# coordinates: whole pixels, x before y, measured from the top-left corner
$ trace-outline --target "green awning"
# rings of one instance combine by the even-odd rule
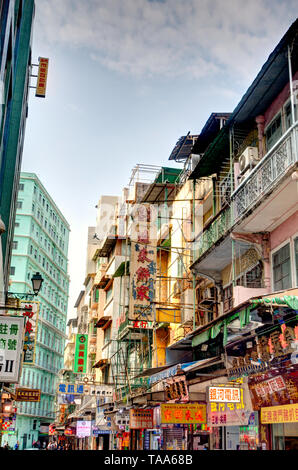
[[[118,277],[120,277],[124,275],[125,273],[125,263],[126,265],[126,274],[129,275],[129,261],[125,261],[127,262],[122,262],[116,270],[114,274],[113,273],[113,278]]]
[[[276,297],[268,298],[264,298],[251,300],[251,303],[253,307],[254,307],[261,304],[262,305],[269,305],[273,304],[282,305],[286,305],[294,310],[298,310],[298,296],[291,296]]]
[[[250,312],[251,306],[250,306],[240,311],[235,313],[229,317],[224,319],[220,320],[206,330],[199,334],[195,336],[192,340],[192,347],[197,346],[206,342],[210,339],[216,338],[223,328],[223,345],[225,346],[227,343],[227,331],[229,323],[237,319],[241,320],[240,321],[240,327],[243,328],[249,323],[250,319]]]

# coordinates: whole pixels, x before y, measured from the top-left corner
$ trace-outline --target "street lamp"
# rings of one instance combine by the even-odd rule
[[[38,295],[39,292],[41,288],[43,281],[43,279],[40,273],[38,272],[37,272],[32,276],[31,280],[34,293],[34,295]]]
[[[39,272],[36,272],[31,278],[33,293],[31,292],[20,293],[14,292],[6,292],[6,298],[8,302],[11,299],[16,299],[23,300],[32,301],[35,296],[37,296],[41,288],[42,284],[44,280]]]

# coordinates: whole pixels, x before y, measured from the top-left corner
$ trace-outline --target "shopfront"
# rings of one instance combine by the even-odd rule
[[[293,315],[293,311],[287,308],[280,307],[271,311],[272,320],[268,325],[258,329],[255,334],[241,341],[235,342],[227,346],[228,358],[228,375],[231,381],[243,379],[247,381],[253,409],[255,423],[250,426],[240,426],[240,449],[285,450],[298,450],[298,369],[297,360],[298,332],[297,315]],[[268,312],[263,312],[263,320]]]
[[[129,410],[129,417],[130,439],[130,450],[145,450],[146,447],[148,447],[148,438],[150,443],[150,435],[148,430],[154,428],[153,421],[153,409],[134,408]]]

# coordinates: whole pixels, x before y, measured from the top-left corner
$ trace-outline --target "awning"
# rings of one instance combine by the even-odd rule
[[[108,327],[112,320],[111,316],[102,316],[96,323],[94,326],[96,327],[94,328],[102,328],[104,329]]]
[[[109,361],[108,359],[100,359],[99,361],[92,366],[92,368],[102,368],[108,365]]]
[[[113,278],[120,277],[124,275],[125,273],[125,266],[126,268],[126,275],[129,275],[129,261],[123,262],[122,262],[116,270],[114,274],[113,273]]]
[[[85,412],[90,410],[91,411],[95,409],[96,409],[96,397],[91,397],[90,399],[83,404],[80,408],[70,415],[69,414],[68,419],[71,418],[78,418],[82,416]]]
[[[293,296],[273,297],[267,298],[269,297],[267,297],[259,299],[252,299],[251,302],[252,306],[255,307],[259,305],[286,305],[292,309],[294,310],[298,310],[298,296],[292,295]]]

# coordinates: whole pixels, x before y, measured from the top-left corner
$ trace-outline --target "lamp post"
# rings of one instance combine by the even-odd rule
[[[8,309],[11,308],[18,310],[24,310],[20,305],[19,300],[25,300],[32,301],[38,294],[41,288],[43,282],[43,278],[39,272],[37,272],[31,277],[32,287],[33,293],[31,292],[20,293],[7,291],[5,298],[5,306],[0,308]],[[2,399],[3,387],[4,383],[0,381],[0,404],[1,418],[3,411]],[[1,447],[2,435],[2,423],[1,421],[0,436],[0,445]]]
[[[19,293],[15,292],[6,292],[6,300],[10,299],[29,300],[33,300],[35,296],[37,296],[41,288],[42,284],[44,280],[39,272],[36,272],[31,278],[33,294],[32,292]]]

